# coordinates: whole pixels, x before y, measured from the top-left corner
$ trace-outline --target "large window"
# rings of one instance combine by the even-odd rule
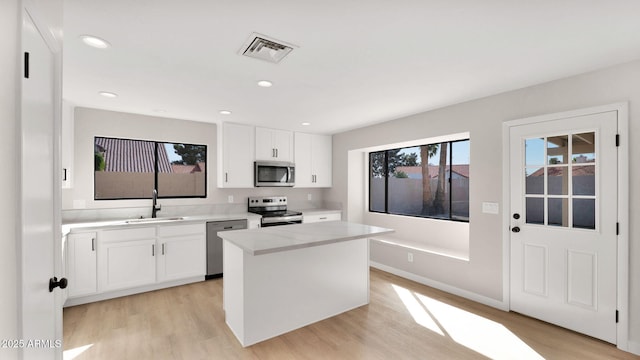
[[[463,221],[469,220],[469,140],[463,140],[446,142],[372,152],[369,155],[370,172],[369,193],[369,211],[401,215],[436,218]]]
[[[95,200],[118,199],[150,199],[155,188],[158,192],[158,198],[206,197],[206,162],[207,146],[188,144],[99,137],[95,137],[94,150],[94,196]]]

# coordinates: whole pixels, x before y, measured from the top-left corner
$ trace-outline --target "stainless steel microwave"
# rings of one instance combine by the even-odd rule
[[[254,170],[255,180],[254,185],[257,187],[293,187],[295,183],[295,167],[293,163],[287,162],[255,161]]]

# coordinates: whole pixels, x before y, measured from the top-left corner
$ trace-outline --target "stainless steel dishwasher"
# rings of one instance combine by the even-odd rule
[[[207,222],[207,270],[205,278],[210,279],[220,277],[223,275],[223,239],[216,235],[220,231],[227,231],[232,230],[247,229],[247,219],[241,220],[231,220],[223,221]]]

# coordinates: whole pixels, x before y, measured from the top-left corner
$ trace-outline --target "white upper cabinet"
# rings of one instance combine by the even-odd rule
[[[284,130],[280,130],[257,127],[255,129],[255,160],[280,161],[293,162],[293,132]]]
[[[296,176],[295,181],[296,187],[332,187],[332,136],[301,133],[295,132],[295,154]]]
[[[219,161],[222,165],[218,172],[218,187],[223,188],[254,188],[253,171],[255,135],[253,126],[236,124],[224,123],[222,127],[222,133],[218,143],[222,143],[222,149],[221,153],[222,161]]]

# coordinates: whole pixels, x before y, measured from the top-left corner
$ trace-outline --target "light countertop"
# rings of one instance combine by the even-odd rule
[[[76,231],[91,231],[118,228],[123,228],[138,227],[170,224],[175,225],[185,224],[197,222],[220,221],[240,219],[254,220],[258,220],[262,217],[256,214],[245,212],[247,213],[227,214],[212,214],[188,216],[164,217],[160,217],[152,220],[148,219],[139,219],[143,221],[136,219],[110,220],[83,222],[63,224],[62,229],[63,235]],[[179,217],[181,220],[174,220]]]
[[[310,247],[351,240],[395,232],[391,229],[342,221],[329,221],[324,222],[268,227],[257,229],[224,231],[217,234],[222,238],[229,241],[251,255],[259,255]]]

